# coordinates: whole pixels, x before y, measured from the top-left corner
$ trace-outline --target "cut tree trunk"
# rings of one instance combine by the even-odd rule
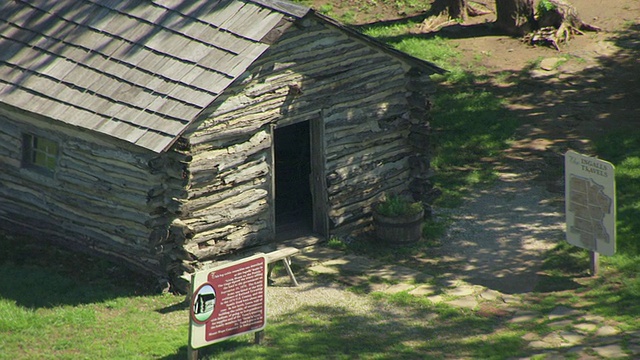
[[[431,10],[435,15],[426,18],[421,24],[419,29],[421,33],[435,32],[446,26],[456,24],[460,22],[464,23],[467,20],[468,16],[479,16],[488,14],[493,12],[486,4],[467,0],[436,0],[432,3]]]
[[[448,8],[449,14],[450,19],[459,19],[463,22],[467,20],[467,0],[450,0]]]
[[[530,32],[535,28],[535,24],[533,0],[496,0],[496,15],[497,13],[496,26],[502,31],[510,35],[517,36],[522,36]]]

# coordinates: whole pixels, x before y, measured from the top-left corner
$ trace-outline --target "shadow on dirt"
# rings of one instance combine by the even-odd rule
[[[550,68],[544,69],[539,68],[539,64],[534,64],[505,78],[500,86],[494,86],[491,91],[498,96],[515,105],[511,109],[519,118],[527,120],[528,125],[522,128],[518,138],[524,140],[515,149],[513,156],[520,160],[533,162],[534,166],[545,168],[545,162],[555,166],[562,160],[560,156],[569,148],[588,153],[594,153],[593,144],[588,140],[594,135],[620,128],[638,131],[640,123],[640,64],[636,61],[640,54],[640,46],[637,39],[640,34],[640,25],[635,24],[611,36],[610,40],[596,43],[590,55],[577,49],[568,55],[559,54],[559,61]],[[540,171],[538,175],[544,179],[544,174]],[[589,58],[594,53],[599,55]]]

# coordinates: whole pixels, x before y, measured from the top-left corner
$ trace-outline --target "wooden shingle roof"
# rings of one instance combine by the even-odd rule
[[[277,1],[219,0],[12,0],[0,2],[0,102],[52,118],[61,122],[112,136],[156,152],[165,151],[182,131],[270,46],[261,41],[287,17],[300,18],[310,9]]]

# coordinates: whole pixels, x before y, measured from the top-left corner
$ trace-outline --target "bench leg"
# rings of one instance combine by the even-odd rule
[[[290,266],[291,261],[290,258],[291,257],[287,257],[282,260],[286,270],[290,278],[294,285],[294,286],[298,286],[299,285]]]
[[[271,278],[271,274],[273,270],[273,266],[272,264],[268,264],[267,267],[268,270],[267,275],[267,285],[272,285],[274,281]]]

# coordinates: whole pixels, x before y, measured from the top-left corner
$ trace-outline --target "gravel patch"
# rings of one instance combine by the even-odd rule
[[[344,308],[355,315],[363,315],[372,312],[376,306],[370,297],[358,295],[352,292],[348,291],[345,287],[335,283],[317,283],[308,277],[297,277],[300,284],[298,287],[291,287],[287,285],[280,285],[280,280],[285,283],[287,279],[286,277],[277,278],[277,285],[268,287],[267,292],[267,308],[269,320],[277,320],[282,316],[286,316],[298,309],[308,307],[335,306]]]

